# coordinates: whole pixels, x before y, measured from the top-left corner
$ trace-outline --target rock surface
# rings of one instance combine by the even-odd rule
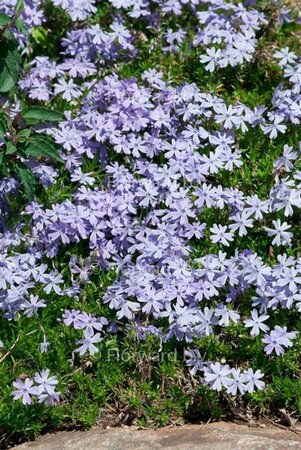
[[[33,442],[25,443],[14,448],[18,450],[102,450],[155,450],[159,449],[186,450],[288,450],[301,449],[301,434],[275,428],[251,428],[245,425],[238,425],[231,423],[220,422],[206,425],[186,425],[179,427],[168,427],[156,430],[151,429],[145,430],[139,430],[134,427],[127,427],[107,429],[94,428],[89,431],[61,432],[43,436]]]

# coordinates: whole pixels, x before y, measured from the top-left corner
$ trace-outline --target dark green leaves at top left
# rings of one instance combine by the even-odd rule
[[[18,44],[12,33],[6,30],[4,33],[3,39],[0,40],[0,92],[5,93],[9,92],[15,85],[17,83],[20,69],[21,61],[21,57],[18,48]]]

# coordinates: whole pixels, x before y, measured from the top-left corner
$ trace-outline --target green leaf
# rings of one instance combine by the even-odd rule
[[[19,32],[20,32],[26,35],[28,34],[28,30],[23,21],[19,17],[15,22],[15,26]]]
[[[31,119],[46,121],[58,121],[62,120],[63,116],[61,112],[60,112],[43,107],[35,106],[23,111],[21,114],[24,119],[27,120],[33,120]]]
[[[48,34],[47,35],[47,30],[44,29],[46,28],[40,27],[34,27],[31,33],[32,38],[34,39],[36,43],[41,44],[45,44],[47,40]]]
[[[0,138],[3,138],[5,136],[7,127],[6,126],[6,122],[3,117],[3,116],[1,117],[0,115]]]
[[[32,172],[27,168],[25,164],[19,162],[16,168],[17,172],[22,183],[24,187],[26,193],[30,200],[34,196],[36,184],[36,180]]]
[[[59,154],[58,149],[53,143],[51,139],[47,136],[37,136],[33,139],[31,139],[31,143],[26,147],[25,151],[27,155],[35,156],[36,157],[43,156],[51,158],[56,161],[63,162],[63,161]]]
[[[21,58],[19,52],[15,50],[11,51],[9,49],[5,62],[7,67],[15,83],[16,82],[18,81],[19,70],[21,62]]]
[[[24,1],[22,0],[18,0],[17,3],[15,10],[18,12],[21,12],[24,8]]]
[[[6,26],[10,21],[10,18],[5,14],[1,13],[0,16],[0,28],[2,28]]]
[[[27,128],[25,129],[24,129],[17,134],[17,140],[20,141],[20,142],[25,140],[25,141],[30,137],[31,133],[31,129]]]
[[[20,68],[21,58],[17,48],[18,46],[17,42],[14,37],[10,34],[4,36],[6,37],[5,41],[0,42],[0,92],[6,92],[10,91],[18,80],[18,77]]]
[[[4,93],[8,92],[14,87],[15,83],[15,82],[9,71],[7,67],[5,66],[2,71],[1,75],[0,76],[0,92]]]
[[[17,148],[10,142],[8,142],[6,146],[6,151],[4,152],[8,155],[15,153],[17,150]]]

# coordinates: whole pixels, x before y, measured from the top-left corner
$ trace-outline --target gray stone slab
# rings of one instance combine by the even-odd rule
[[[106,429],[95,428],[88,431],[62,432],[44,435],[33,442],[25,443],[14,448],[18,450],[133,450],[200,450],[301,450],[301,434],[275,428],[252,428],[245,425],[239,425],[232,423],[219,422],[205,425],[187,425],[176,427],[167,427],[156,430],[151,429],[140,430],[135,427],[126,427]]]

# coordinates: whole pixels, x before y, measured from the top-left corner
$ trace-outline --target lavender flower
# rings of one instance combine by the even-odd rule
[[[211,241],[214,243],[220,243],[226,246],[230,246],[229,242],[233,240],[234,236],[235,235],[231,232],[227,231],[227,226],[223,226],[216,224],[215,224],[210,228],[211,234]]]
[[[227,387],[227,388],[231,385],[232,381],[230,377],[231,373],[231,370],[228,365],[222,365],[218,363],[212,363],[208,368],[204,368],[204,379],[207,384],[209,384],[212,389],[217,391],[221,391],[223,387]]]
[[[272,244],[279,245],[285,245],[290,246],[292,237],[293,237],[293,233],[286,231],[291,228],[291,226],[285,222],[281,223],[280,219],[275,220],[272,222],[274,226],[274,228],[275,229],[266,227],[267,234],[271,237],[274,236],[273,241],[272,239]]]
[[[97,347],[93,344],[101,342],[102,338],[100,337],[100,333],[98,333],[94,334],[92,330],[88,328],[84,333],[84,337],[77,342],[79,346],[76,350],[80,355],[81,356],[82,356],[88,351],[91,356],[92,354],[92,356],[99,351]]]
[[[291,339],[295,339],[297,335],[297,332],[292,332],[288,333],[286,330],[286,327],[282,328],[277,325],[274,330],[271,330],[270,334],[265,335],[262,340],[266,344],[267,344],[264,348],[265,351],[269,356],[274,350],[277,356],[283,355],[285,351],[283,347],[291,347],[292,345]]]
[[[259,335],[260,331],[264,331],[265,332],[269,330],[269,328],[266,324],[262,323],[265,322],[269,317],[269,315],[258,315],[258,311],[254,308],[251,312],[251,318],[247,319],[244,321],[245,325],[245,327],[250,328],[252,328],[250,332],[251,336],[255,336]]]
[[[37,389],[35,385],[34,387],[34,381],[27,377],[24,381],[24,383],[21,379],[17,379],[14,383],[13,381],[13,386],[17,389],[12,392],[12,393],[14,400],[22,399],[21,400],[24,405],[28,405],[32,403],[31,395],[32,396],[33,396],[37,394]]]
[[[56,395],[55,388],[58,383],[57,377],[55,376],[50,376],[49,378],[49,373],[50,373],[49,369],[45,369],[40,372],[41,373],[36,373],[33,379],[38,386],[36,391],[38,396],[39,396],[45,392],[48,396],[52,396]]]

